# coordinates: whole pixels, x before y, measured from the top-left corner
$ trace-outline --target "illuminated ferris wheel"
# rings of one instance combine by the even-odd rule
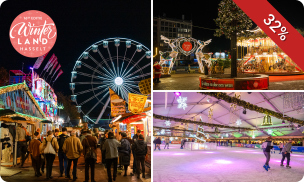
[[[77,60],[71,73],[71,79],[70,88],[72,92],[71,100],[77,104],[78,113],[84,113],[84,120],[89,120],[93,121],[89,114],[94,115],[98,112],[98,119],[102,116],[106,108],[109,107],[110,98],[109,93],[109,87],[113,90],[127,102],[128,102],[128,93],[135,93],[139,94],[139,89],[138,84],[142,79],[150,78],[151,72],[150,68],[151,60],[151,51],[145,46],[140,43],[130,39],[122,38],[109,38],[97,42],[86,49]]]

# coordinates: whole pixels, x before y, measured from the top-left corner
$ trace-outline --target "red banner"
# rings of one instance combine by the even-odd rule
[[[143,115],[135,115],[131,116],[126,119],[121,122],[125,124],[129,123],[136,122],[146,117],[146,114],[144,113],[141,114]]]
[[[54,55],[56,54],[53,54],[46,65],[45,66],[43,70],[46,70],[53,61],[56,56]]]
[[[303,71],[304,69],[304,63],[302,54],[303,50],[304,38],[280,13],[266,0],[233,0],[261,29],[290,57]]]

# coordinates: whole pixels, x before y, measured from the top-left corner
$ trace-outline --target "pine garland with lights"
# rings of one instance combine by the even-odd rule
[[[154,129],[167,129],[175,131],[182,131],[195,133],[198,131],[190,130],[179,129],[171,128],[167,128],[161,127],[153,126]],[[204,133],[211,134],[217,134],[221,132],[210,132],[206,131],[208,132],[204,131]]]
[[[190,123],[200,125],[211,127],[224,128],[238,129],[245,130],[252,130],[254,129],[242,127],[236,127],[223,125],[217,124],[213,124],[197,121],[189,120],[178,118],[171,117],[165,116],[154,114],[153,113],[153,117],[156,119],[164,120],[168,120],[177,122],[186,123]]]
[[[247,109],[261,113],[278,118],[279,119],[285,120],[289,121],[293,123],[297,123],[303,125],[304,125],[304,121],[290,117],[287,116],[283,117],[283,114],[267,109],[263,108],[245,101],[234,97],[232,97],[223,92],[198,92],[198,93],[211,96],[220,100],[223,100],[228,103],[234,103],[246,109]]]

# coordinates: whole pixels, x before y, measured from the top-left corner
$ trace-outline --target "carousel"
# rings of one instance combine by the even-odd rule
[[[270,75],[279,74],[289,75],[296,74],[303,74],[303,72],[299,66],[293,61],[291,59],[288,55],[284,53],[282,49],[279,48],[277,44],[273,41],[258,27],[250,31],[254,34],[249,37],[239,37],[237,42],[238,50],[237,55],[240,55],[239,63],[238,67],[238,71],[244,73],[261,73]],[[244,53],[246,49],[246,54]]]

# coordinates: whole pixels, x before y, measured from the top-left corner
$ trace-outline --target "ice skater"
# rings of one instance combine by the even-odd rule
[[[292,139],[289,139],[289,141],[284,147],[282,151],[282,156],[281,165],[279,166],[284,166],[283,163],[285,159],[286,156],[287,159],[287,163],[286,168],[292,168],[289,166],[290,160],[290,156],[292,145]]]
[[[154,150],[154,151],[158,148],[160,152],[160,148],[161,140],[159,136],[155,141],[156,146]]]
[[[165,149],[167,145],[167,149],[169,149],[169,145],[170,141],[168,136],[165,140],[165,145],[164,149]]]
[[[273,147],[272,139],[273,138],[269,137],[267,139],[262,145],[263,152],[266,158],[266,161],[264,166],[263,166],[267,172],[270,168],[269,164],[270,158],[270,150],[274,148]]]
[[[280,153],[279,154],[283,153],[282,152],[282,150],[284,146],[282,142],[281,141],[279,145]]]

